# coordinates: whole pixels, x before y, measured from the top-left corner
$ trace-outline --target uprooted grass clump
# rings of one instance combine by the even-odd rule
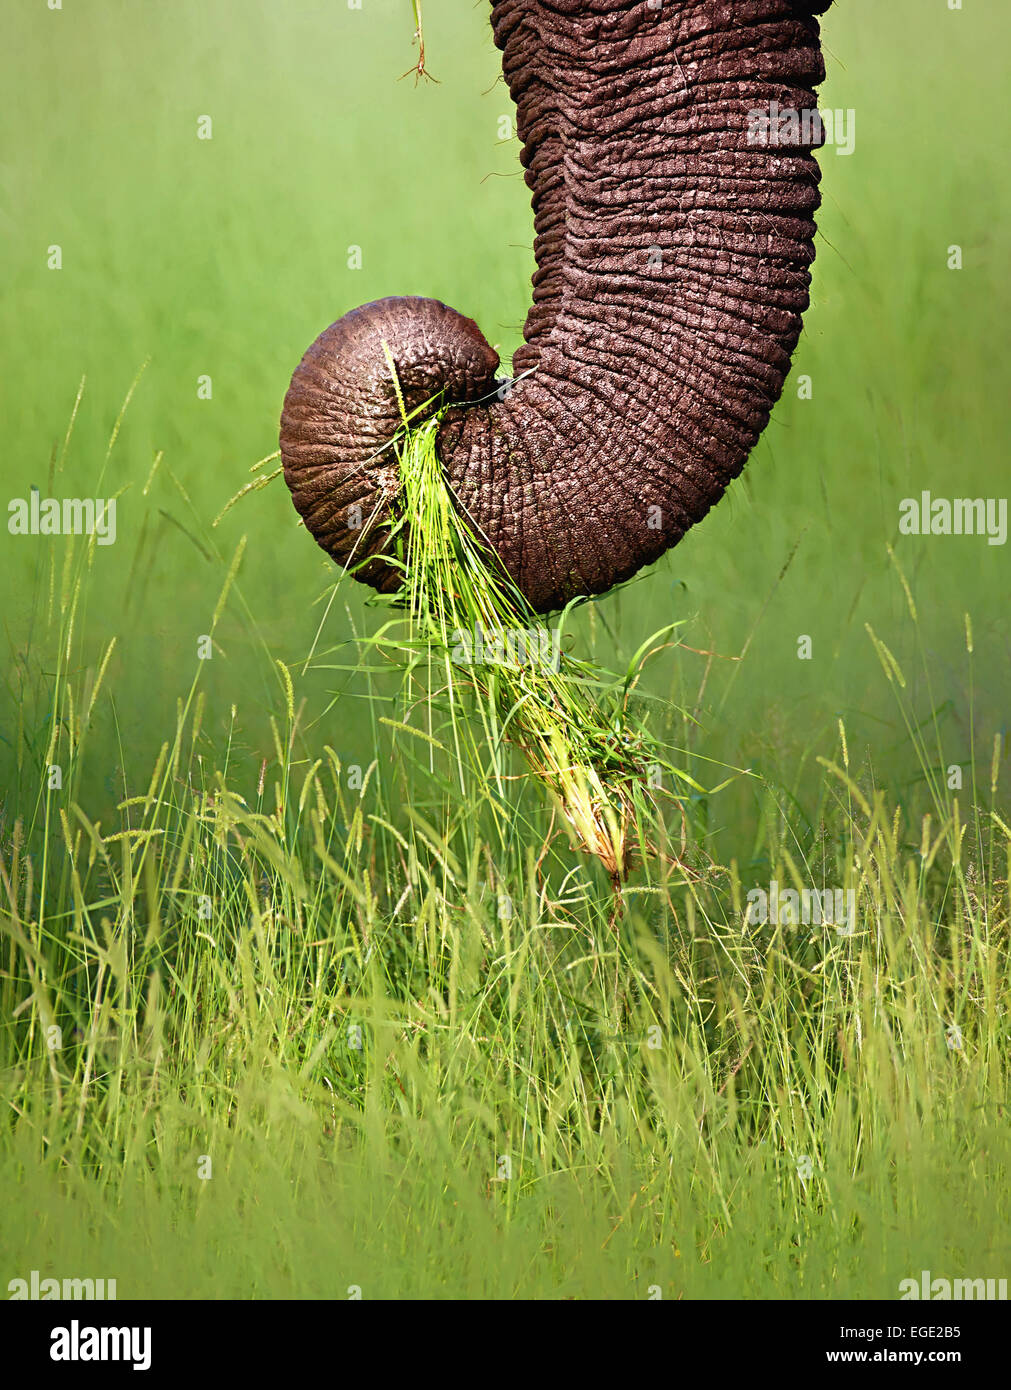
[[[435,448],[441,411],[415,427],[404,411],[402,428],[393,444],[399,462],[400,490],[396,500],[389,563],[402,571],[405,583],[393,602],[407,611],[409,634],[399,646],[444,681],[440,694],[448,701],[457,760],[467,752],[499,790],[508,776],[507,745],[517,748],[563,822],[574,845],[598,857],[617,895],[636,858],[655,856],[661,797],[679,807],[684,848],[685,792],[704,789],[670,761],[670,750],[650,733],[635,692],[645,661],[669,645],[677,624],[665,626],[642,643],[622,675],[608,672],[563,650],[566,620],[579,600],[567,606],[550,629],[529,604],[451,493]]]

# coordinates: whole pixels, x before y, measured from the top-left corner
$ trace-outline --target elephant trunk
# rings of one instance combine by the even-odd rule
[[[436,446],[457,503],[487,539],[534,608],[546,613],[578,595],[601,593],[659,557],[703,517],[741,470],[782,389],[808,302],[819,172],[811,150],[821,142],[818,121],[797,122],[784,140],[770,111],[812,113],[823,71],[817,19],[830,0],[496,0],[491,19],[512,96],[536,221],[534,296],[510,384],[495,381],[498,359],[473,322],[434,300],[387,299],[345,315],[311,346],[292,379],[281,420],[281,457],[296,506],[320,544],[342,564],[373,556],[356,574],[379,589],[395,588],[399,578],[382,560],[389,500],[396,490],[395,460],[384,450],[401,419],[383,343],[391,352],[409,410],[437,396],[452,407],[443,417]]]

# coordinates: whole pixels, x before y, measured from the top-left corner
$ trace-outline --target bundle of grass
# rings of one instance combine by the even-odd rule
[[[605,868],[617,897],[637,854],[645,859],[656,851],[650,836],[659,819],[658,794],[679,804],[683,798],[663,786],[703,789],[669,761],[667,751],[636,716],[633,695],[647,657],[667,646],[676,623],[663,628],[642,645],[621,677],[562,651],[561,640],[570,605],[550,631],[523,596],[452,495],[435,448],[442,411],[415,425],[407,414],[390,361],[404,423],[392,445],[398,457],[400,486],[396,499],[387,562],[403,571],[403,589],[391,602],[408,610],[410,635],[404,646],[443,672],[458,744],[465,688],[472,696],[490,760],[484,763],[491,778],[504,776],[499,755],[505,743],[518,748],[567,827],[571,842],[597,858]],[[681,807],[681,839],[684,844],[684,815]]]

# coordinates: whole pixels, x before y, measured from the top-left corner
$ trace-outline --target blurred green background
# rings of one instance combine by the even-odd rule
[[[484,5],[426,0],[425,35],[431,83],[398,78],[416,62],[410,1],[196,0],[5,4],[0,81],[4,102],[0,197],[5,277],[0,408],[6,433],[5,499],[47,489],[82,376],[87,380],[57,496],[122,494],[116,545],[98,549],[79,630],[97,665],[108,637],[118,636],[90,770],[93,813],[134,784],[167,736],[239,537],[250,540],[208,670],[205,730],[213,743],[239,706],[232,775],[252,781],[271,750],[265,716],[282,702],[271,657],[296,665],[310,648],[335,571],[298,525],[282,480],[242,500],[214,530],[209,524],[275,445],[281,400],[300,353],[325,326],[353,306],[389,294],[435,295],[475,318],[506,359],[519,343],[530,291],[532,220],[515,139],[500,140],[500,117],[512,114]],[[581,614],[578,629],[605,657],[613,642],[626,658],[660,624],[686,617],[685,643],[720,659],[681,650],[650,667],[646,687],[697,710],[705,755],[761,769],[804,800],[818,771],[812,755],[836,756],[838,717],[845,718],[852,757],[865,757],[900,797],[920,772],[864,624],[870,622],[904,666],[917,715],[940,711],[945,763],[968,763],[970,702],[963,614],[973,615],[977,736],[987,768],[1009,691],[1008,550],[979,538],[898,537],[899,500],[925,489],[946,497],[1004,495],[1009,417],[1002,344],[1008,315],[1009,183],[1000,113],[1009,25],[1004,7],[971,3],[953,13],[943,0],[847,0],[823,21],[828,72],[820,105],[856,111],[855,153],[822,152],[824,200],[811,308],[784,398],[743,476],[720,507],[641,582]],[[40,750],[54,664],[41,636],[55,541],[7,535],[0,533],[7,671],[0,720],[3,786],[37,785],[38,765],[18,773],[19,749]],[[376,620],[362,609],[369,592],[348,581],[328,614],[323,648]],[[368,735],[349,699],[326,714],[325,736],[347,757]],[[916,633],[886,547],[892,541],[918,607],[930,685],[911,658]],[[726,794],[727,835],[746,841],[752,830],[742,786]],[[299,685],[317,719],[334,681],[317,671]],[[147,359],[100,486],[107,441],[130,385]],[[948,270],[948,247],[962,247],[963,270]],[[812,399],[797,399],[799,375],[812,377]],[[800,635],[812,638],[813,659],[797,660]],[[46,268],[49,246],[62,248],[62,270]],[[212,377],[212,400],[197,397],[202,375]],[[212,118],[212,139],[197,138],[200,117]]]

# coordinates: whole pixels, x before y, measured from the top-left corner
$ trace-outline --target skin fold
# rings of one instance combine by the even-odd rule
[[[663,554],[706,514],[741,470],[781,392],[808,303],[819,177],[810,122],[801,123],[810,143],[755,137],[755,112],[813,110],[824,73],[817,18],[827,0],[498,0],[490,17],[513,102],[536,225],[533,297],[510,383],[497,379],[498,359],[474,322],[434,299],[390,298],[350,311],[323,333],[302,357],[284,402],[279,435],[284,471],[296,508],[323,549],[377,589],[395,589],[399,577],[382,561],[390,502],[397,490],[396,459],[387,447],[401,418],[382,342],[388,343],[409,411],[431,399],[449,405],[436,445],[454,496],[538,612],[555,610],[577,595],[602,593]]]

